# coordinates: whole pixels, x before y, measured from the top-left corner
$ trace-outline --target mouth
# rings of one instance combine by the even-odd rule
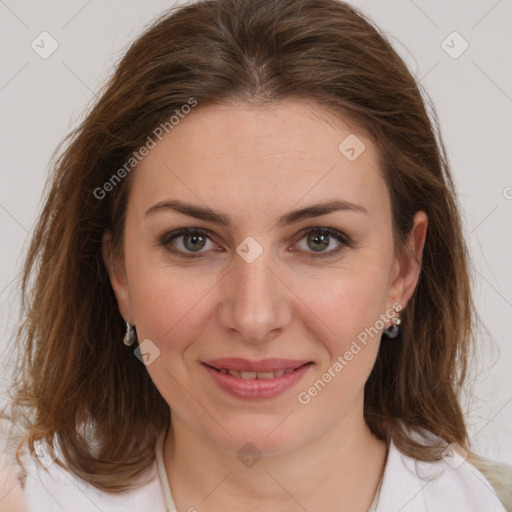
[[[238,398],[249,399],[262,399],[274,397],[295,386],[303,377],[314,363],[306,360],[274,359],[269,359],[258,361],[236,358],[224,358],[214,360],[202,361],[201,363],[213,380],[221,389]]]

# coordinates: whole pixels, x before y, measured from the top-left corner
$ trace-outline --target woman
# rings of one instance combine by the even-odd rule
[[[509,469],[480,460],[471,450],[458,397],[465,377],[475,315],[469,284],[467,255],[454,188],[434,113],[430,119],[414,77],[377,28],[357,9],[336,0],[275,1],[207,0],[168,12],[132,45],[100,98],[57,161],[49,193],[28,254],[23,283],[24,322],[18,338],[23,354],[13,396],[13,420],[26,431],[19,455],[28,510],[218,510],[511,511]]]

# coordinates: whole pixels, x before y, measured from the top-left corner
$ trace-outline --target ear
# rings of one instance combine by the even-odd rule
[[[109,275],[109,279],[117,301],[119,310],[123,318],[131,324],[134,324],[134,318],[132,318],[132,312],[131,301],[124,262],[124,260],[120,261],[120,258],[114,254],[112,243],[112,234],[110,230],[106,230],[102,238],[102,257]]]
[[[390,305],[397,301],[404,309],[413,294],[417,284],[420,275],[423,252],[428,228],[428,217],[424,211],[417,211],[414,217],[413,225],[407,239],[400,256],[396,258],[390,292]]]

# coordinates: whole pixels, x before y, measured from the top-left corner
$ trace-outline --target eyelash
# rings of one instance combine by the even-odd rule
[[[305,256],[314,259],[331,257],[339,253],[345,247],[352,247],[352,242],[350,238],[342,233],[332,228],[324,227],[314,227],[306,230],[303,235],[298,241],[300,241],[312,233],[324,235],[329,235],[341,244],[337,248],[327,252],[309,253]],[[208,231],[200,228],[180,228],[164,234],[160,239],[159,244],[163,246],[168,250],[181,257],[188,258],[200,258],[205,253],[201,252],[194,253],[182,251],[171,247],[170,242],[176,238],[185,235],[198,235],[206,237],[212,241]]]

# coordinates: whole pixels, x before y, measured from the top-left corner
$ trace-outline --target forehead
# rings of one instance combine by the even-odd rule
[[[136,169],[132,190],[134,208],[147,208],[156,202],[171,198],[186,199],[237,215],[251,215],[282,211],[290,208],[338,198],[364,205],[370,211],[389,207],[386,187],[378,167],[378,157],[375,146],[369,138],[357,131],[341,118],[330,113],[314,102],[305,101],[285,101],[262,107],[234,104],[198,106],[157,143]]]

